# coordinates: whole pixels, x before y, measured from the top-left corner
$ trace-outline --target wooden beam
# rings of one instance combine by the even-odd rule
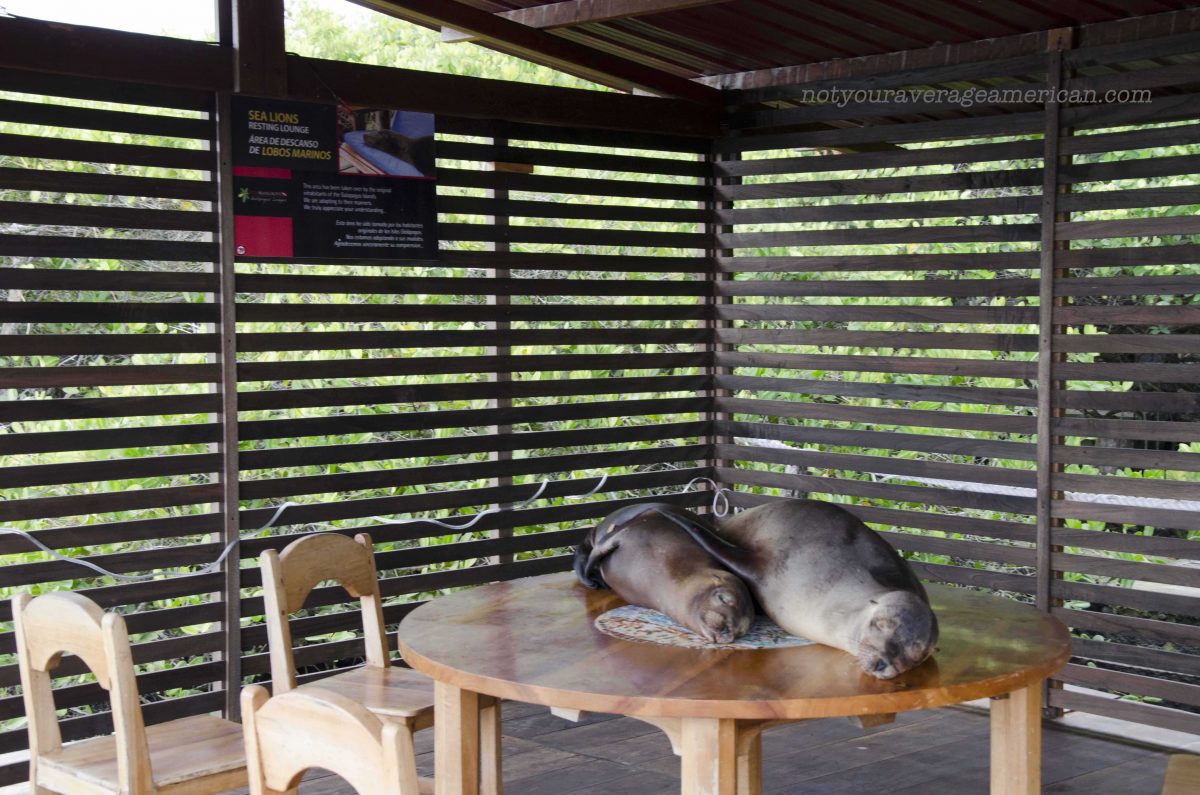
[[[64,75],[84,76],[96,79],[135,82],[153,85],[211,91],[232,89],[233,71],[229,50],[208,43],[39,20],[0,17],[0,67]]]
[[[565,1],[501,12],[494,15],[529,27],[546,30],[624,19],[729,2],[731,0],[563,0]],[[471,34],[451,28],[442,28],[442,39],[446,42],[470,41],[477,38]]]
[[[469,32],[494,49],[599,83],[627,90],[640,89],[656,95],[679,98],[706,104],[720,103],[720,91],[674,75],[658,71],[473,8],[452,0],[351,0],[357,4],[401,19],[434,28],[448,27]]]
[[[266,96],[283,96],[287,89],[286,48],[285,44],[283,0],[234,0],[234,20],[233,41],[236,58],[238,92]]]
[[[554,87],[309,58],[288,55],[288,96],[311,101],[332,101],[331,90],[341,99],[356,106],[391,107],[463,117],[661,134],[680,138],[711,138],[719,133],[719,109],[681,100]]]

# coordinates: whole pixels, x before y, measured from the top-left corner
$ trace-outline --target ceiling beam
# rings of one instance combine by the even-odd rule
[[[706,104],[718,104],[721,100],[721,91],[684,78],[641,65],[465,5],[454,0],[350,0],[357,4],[401,19],[434,28],[449,27],[470,33],[491,48],[595,82],[627,90],[640,89],[653,94],[689,100]]]
[[[564,0],[564,1],[501,12],[494,15],[533,28],[547,30],[649,15],[729,2],[731,0]],[[472,34],[451,28],[442,28],[442,39],[446,42],[470,41],[476,39]]]

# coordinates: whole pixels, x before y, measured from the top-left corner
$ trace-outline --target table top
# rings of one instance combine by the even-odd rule
[[[1026,604],[948,586],[927,587],[941,629],[937,653],[920,666],[892,680],[878,680],[864,673],[850,654],[822,645],[772,649],[693,649],[622,640],[594,629],[595,617],[625,603],[610,590],[588,591],[569,572],[498,583],[437,598],[417,608],[404,619],[398,633],[403,660],[436,680],[492,696],[573,709],[641,716],[701,717],[770,720],[877,714],[928,708],[1011,692],[1039,681],[1063,666],[1070,657],[1070,637],[1062,622]]]

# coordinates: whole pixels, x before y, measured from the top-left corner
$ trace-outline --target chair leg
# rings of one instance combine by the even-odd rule
[[[489,698],[485,701],[481,700],[480,717],[481,765],[480,767],[481,785],[480,791],[481,795],[503,795],[501,750],[501,704],[499,699]]]
[[[420,795],[419,779],[416,764],[413,737],[414,727],[410,721],[406,720],[401,724],[402,728],[397,737],[399,749],[399,764],[400,792],[404,795]]]

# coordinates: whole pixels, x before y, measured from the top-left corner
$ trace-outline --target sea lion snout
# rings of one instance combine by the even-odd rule
[[[711,587],[700,594],[695,606],[696,624],[693,628],[709,642],[724,644],[729,643],[748,631],[753,619],[753,603],[748,590],[742,581],[732,575],[724,576],[713,575]]]
[[[919,665],[932,654],[938,637],[937,621],[929,605],[912,592],[891,592],[874,603],[860,641],[858,659],[865,672],[879,679],[891,679]]]

